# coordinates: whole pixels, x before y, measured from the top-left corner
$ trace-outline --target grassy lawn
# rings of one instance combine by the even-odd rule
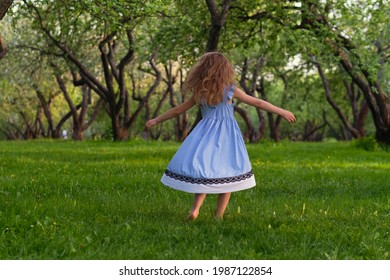
[[[122,143],[98,142],[33,141],[29,142],[0,142],[0,259],[363,259],[390,259],[390,153],[381,151],[367,151],[357,148],[350,143],[264,143],[247,145],[257,183],[255,188],[233,194],[224,221],[217,221],[212,218],[217,197],[211,194],[206,200],[197,221],[188,223],[184,221],[192,203],[193,195],[166,188],[160,182],[161,176],[179,144],[175,143],[133,141]]]

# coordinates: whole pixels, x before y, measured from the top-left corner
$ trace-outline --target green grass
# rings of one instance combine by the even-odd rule
[[[256,188],[233,194],[223,222],[212,218],[217,196],[211,194],[206,200],[197,221],[188,223],[184,221],[192,203],[193,195],[166,188],[160,182],[160,178],[179,144],[173,143],[135,141],[123,143],[97,142],[34,141],[30,142],[0,142],[0,259],[363,259],[390,259],[390,153],[381,151],[366,151],[348,143],[267,143],[247,145],[257,182]]]

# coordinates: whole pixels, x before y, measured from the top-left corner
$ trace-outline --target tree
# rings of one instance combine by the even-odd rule
[[[349,139],[352,135],[363,136],[365,131],[364,122],[368,110],[378,119],[375,123],[378,140],[381,134],[379,128],[385,124],[388,95],[387,78],[389,74],[388,61],[388,31],[385,27],[385,4],[380,1],[273,1],[269,0],[257,1],[206,0],[201,2],[187,0],[173,1],[130,1],[48,0],[42,1],[24,0],[17,2],[17,13],[12,14],[19,31],[9,35],[7,26],[3,34],[8,42],[9,55],[15,52],[14,41],[25,50],[19,53],[32,74],[35,68],[57,66],[36,81],[29,80],[31,104],[21,113],[17,106],[7,103],[0,104],[3,116],[9,111],[13,121],[12,129],[35,131],[32,135],[47,134],[50,130],[50,115],[45,105],[61,102],[61,106],[49,106],[52,111],[52,127],[55,131],[63,115],[71,119],[75,139],[93,117],[96,103],[89,105],[87,99],[100,100],[100,119],[111,128],[112,139],[119,140],[140,134],[147,137],[143,124],[145,119],[182,102],[187,98],[180,90],[188,70],[203,52],[218,50],[226,54],[235,67],[238,82],[247,94],[266,99],[275,104],[295,112],[299,121],[292,127],[288,127],[277,116],[237,103],[235,107],[239,122],[248,141],[256,141],[267,136],[276,140],[284,138],[320,141],[324,136]],[[152,131],[149,137],[181,140],[185,138],[188,127],[193,127],[195,116],[190,112]],[[11,84],[4,83],[15,97]],[[367,127],[371,132],[373,125],[370,118]],[[5,68],[14,68],[10,60]],[[8,76],[0,74],[0,83]],[[22,99],[16,99],[23,109]]]
[[[13,0],[2,0],[0,3],[0,20],[2,20],[5,15],[12,4],[13,2]]]
[[[16,87],[12,79],[1,79],[0,86],[0,92],[7,92],[7,95],[2,95],[0,105],[1,105],[0,116],[1,122],[0,127],[0,131],[4,134],[6,138],[12,140],[38,138],[43,133],[42,112],[41,108],[36,106],[37,104],[34,99],[34,95],[31,95],[28,89],[22,85]],[[10,58],[8,55],[6,59]]]
[[[276,2],[268,6],[267,10],[261,8],[254,13],[241,7],[242,12],[240,18],[244,21],[270,20],[279,25],[289,29],[293,33],[300,37],[300,41],[308,44],[300,46],[305,54],[311,53],[324,55],[340,63],[344,70],[362,91],[373,118],[376,129],[376,140],[390,145],[390,115],[389,94],[383,91],[378,75],[388,58],[386,51],[389,47],[385,41],[381,38],[381,34],[386,33],[385,19],[388,6],[381,1],[354,2],[350,1],[308,1],[304,2],[291,0],[291,1]],[[353,30],[349,26],[354,26]]]
[[[247,95],[256,96],[257,89],[264,90],[264,85],[259,87],[258,82],[258,78],[260,74],[260,69],[264,64],[264,57],[262,56],[256,59],[252,73],[248,74],[249,66],[249,59],[245,56],[241,70],[241,75],[239,83]],[[265,128],[265,119],[263,113],[260,109],[256,108],[256,110],[259,120],[259,125],[258,129],[255,128],[247,111],[239,106],[235,106],[235,111],[240,114],[244,121],[247,127],[246,138],[251,142],[256,142],[264,136]]]
[[[368,112],[368,107],[365,99],[361,104],[359,109],[357,103],[359,99],[360,89],[356,95],[355,90],[355,86],[353,82],[349,83],[344,79],[343,81],[350,103],[353,115],[353,119],[352,123],[349,122],[346,116],[342,110],[337,104],[332,96],[329,82],[320,63],[313,58],[313,62],[317,68],[322,81],[325,93],[326,99],[331,106],[335,111],[339,117],[343,125],[348,132],[355,138],[360,138],[365,135],[364,128],[365,119]]]
[[[73,75],[73,85],[81,87],[82,95],[82,101],[76,106],[69,94],[66,84],[61,74],[57,73],[56,76],[56,80],[59,86],[70,109],[70,113],[72,117],[72,140],[83,140],[83,132],[90,127],[93,122],[96,118],[98,114],[102,104],[102,98],[96,104],[90,119],[86,121],[88,107],[91,102],[91,91],[89,87],[85,84],[77,84],[77,78]]]
[[[205,0],[210,14],[211,20],[208,38],[206,48],[206,52],[217,51],[221,32],[225,24],[231,4],[232,0],[224,0],[221,6],[221,11],[218,11],[217,4],[215,0]]]
[[[221,32],[226,22],[232,0],[224,0],[221,6],[221,10],[219,11],[215,0],[205,0],[210,16],[210,22],[209,33],[206,46],[205,52],[211,52],[218,51],[218,48],[220,37]],[[198,109],[197,117],[191,129],[194,129],[201,119],[201,111],[202,110]]]
[[[13,2],[13,0],[2,0],[0,3],[0,21],[2,20]],[[4,57],[7,51],[4,40],[3,39],[0,33],[0,60]]]
[[[15,23],[12,34],[8,21],[5,26],[6,35],[12,38],[10,46],[12,50],[2,62],[6,65],[0,73],[0,80],[7,81],[7,87],[3,92],[5,97],[1,103],[1,110],[6,110],[9,115],[7,123],[3,123],[3,133],[9,138],[26,139],[44,137],[59,138],[62,130],[69,118],[73,118],[73,125],[72,129],[73,139],[78,140],[82,139],[82,132],[89,127],[96,116],[102,102],[92,103],[91,91],[82,83],[77,85],[80,89],[82,98],[78,97],[78,91],[74,89],[69,93],[67,89],[69,82],[63,82],[63,77],[69,76],[68,65],[64,64],[59,52],[49,44],[47,40],[43,40],[39,32],[29,28],[31,23],[28,19],[23,18]],[[87,110],[89,105],[96,105],[92,114]],[[91,115],[88,122],[88,115]]]
[[[161,80],[161,74],[157,67],[155,62],[157,51],[153,52],[149,58],[149,63],[156,76],[155,81],[144,97],[134,98],[139,104],[132,114],[130,108],[130,100],[125,70],[127,66],[133,62],[135,49],[134,35],[136,24],[146,15],[139,11],[139,7],[144,4],[143,1],[131,3],[119,0],[111,3],[91,3],[87,1],[75,1],[69,0],[66,5],[57,1],[49,1],[44,5],[25,0],[26,12],[34,17],[34,26],[41,30],[54,47],[61,51],[63,57],[74,71],[74,67],[80,73],[81,81],[89,86],[106,104],[106,110],[111,120],[113,140],[123,140],[127,138],[127,133],[143,109],[147,100],[155,91]],[[95,38],[98,42],[92,47],[99,52],[101,68],[99,72],[94,73],[80,56],[78,43],[85,47],[91,42],[85,42],[87,35]],[[71,17],[76,11],[80,15],[75,19]],[[91,32],[90,26],[94,27]],[[56,17],[55,14],[61,15]]]

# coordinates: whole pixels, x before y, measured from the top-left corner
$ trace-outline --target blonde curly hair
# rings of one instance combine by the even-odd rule
[[[201,56],[201,57],[198,63],[190,69],[189,73],[183,88],[185,92],[193,92],[195,101],[198,105],[206,103],[212,106],[216,105],[221,102],[222,103],[224,90],[227,86],[231,86],[235,81],[235,75],[233,67],[227,58],[222,54],[218,52],[210,52]]]

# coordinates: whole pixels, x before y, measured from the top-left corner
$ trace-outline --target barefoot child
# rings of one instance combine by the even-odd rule
[[[216,219],[222,219],[232,192],[238,191],[254,187],[256,183],[243,138],[234,116],[234,107],[233,98],[266,111],[280,115],[290,123],[295,122],[295,116],[291,112],[284,110],[269,103],[246,94],[234,84],[234,70],[229,61],[221,54],[217,52],[211,52],[203,55],[198,63],[190,70],[183,90],[193,92],[192,97],[182,104],[169,110],[156,118],[148,120],[145,125],[149,128],[183,113],[191,108],[196,104],[200,106],[202,119],[184,141],[170,162],[161,180],[163,184],[175,189],[195,194],[192,208],[187,219],[194,220],[198,217],[200,208],[207,194],[218,194],[217,208],[215,214]]]

